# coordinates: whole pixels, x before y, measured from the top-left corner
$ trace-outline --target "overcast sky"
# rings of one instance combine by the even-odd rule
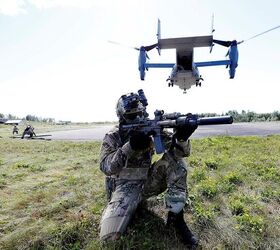
[[[28,114],[44,117],[51,117],[57,120],[65,120],[89,122],[96,121],[116,121],[115,107],[117,99],[123,94],[136,91],[140,88],[144,89],[149,102],[148,110],[152,118],[154,109],[162,109],[168,112],[194,113],[209,112],[223,113],[229,110],[264,112],[280,111],[280,63],[280,28],[239,45],[239,64],[235,79],[229,79],[228,72],[224,67],[207,67],[199,69],[204,81],[201,88],[192,87],[185,95],[177,86],[169,88],[166,81],[170,73],[170,69],[150,69],[147,73],[145,82],[140,80],[137,67],[138,51],[126,47],[113,45],[107,41],[112,40],[132,47],[156,43],[157,18],[161,20],[162,38],[209,35],[210,31],[212,12],[215,17],[215,26],[214,39],[243,40],[269,29],[280,25],[280,0],[237,0],[233,1],[217,0],[101,0],[0,0],[0,113],[11,114],[22,117]],[[208,48],[194,49],[194,61],[224,60],[227,49],[216,45],[211,55]],[[175,50],[163,50],[160,58],[155,50],[149,53],[150,62],[175,63]]]

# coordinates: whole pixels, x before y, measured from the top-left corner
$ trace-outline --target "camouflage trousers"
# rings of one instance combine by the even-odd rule
[[[24,131],[21,138],[23,139],[25,135],[29,136],[30,138],[34,136],[34,133],[32,132],[26,131],[28,132]]]
[[[168,210],[178,214],[184,207],[186,200],[186,191],[187,165],[183,158],[176,159],[169,154],[165,153],[162,158],[152,164],[152,165],[148,172],[147,178],[144,180],[139,180],[135,179],[131,180],[125,179],[117,179],[115,183],[115,189],[110,200],[105,209],[102,216],[100,228],[100,236],[101,240],[110,240],[115,239],[120,235],[125,232],[126,229],[140,202],[152,196],[155,196],[165,191],[165,203]]]

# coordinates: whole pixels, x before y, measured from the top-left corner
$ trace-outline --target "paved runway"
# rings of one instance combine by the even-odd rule
[[[276,134],[280,134],[280,122],[257,122],[255,123],[236,123],[228,125],[211,125],[199,126],[198,128],[192,136],[192,138],[201,138],[205,137],[222,135],[235,136],[256,135],[263,136]],[[78,129],[74,130],[60,131],[51,132],[52,136],[49,139],[56,140],[78,140],[82,141],[89,140],[102,140],[106,132],[112,128],[112,125],[107,125],[105,126],[97,126],[94,128]]]

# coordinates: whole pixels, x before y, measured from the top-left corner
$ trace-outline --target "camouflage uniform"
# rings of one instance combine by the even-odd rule
[[[127,135],[125,135],[116,127],[106,134],[102,145],[100,157],[100,168],[105,174],[113,180],[113,192],[109,202],[102,215],[100,235],[101,240],[112,239],[125,231],[137,207],[142,200],[161,193],[166,190],[165,201],[168,210],[177,213],[183,209],[186,201],[186,189],[187,165],[183,158],[190,155],[190,141],[176,141],[177,147],[171,147],[172,133],[164,132],[163,139],[166,148],[171,148],[165,152],[159,160],[151,164],[153,152],[153,145],[148,149],[140,151],[134,151],[131,147]]]
[[[13,127],[13,135],[16,134],[18,134],[19,129],[18,128],[16,125]]]
[[[25,129],[23,133],[21,138],[23,139],[25,135],[29,135],[30,138],[37,135],[35,134],[34,129],[32,126],[28,125]]]

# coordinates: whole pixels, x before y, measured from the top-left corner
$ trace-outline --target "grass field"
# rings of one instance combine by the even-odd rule
[[[144,209],[138,212],[126,235],[117,244],[104,247],[100,243],[98,237],[100,216],[106,203],[104,187],[104,177],[98,168],[100,142],[79,142],[19,140],[7,138],[7,128],[0,128],[0,188],[0,249],[156,249],[183,249],[174,232],[165,228],[164,221],[166,214],[162,195],[148,201],[148,210]],[[199,236],[201,249],[280,249],[280,136],[269,136],[267,137],[217,137],[192,140],[193,149],[191,157],[187,159],[189,163],[189,201],[185,211],[185,217],[193,231]]]

